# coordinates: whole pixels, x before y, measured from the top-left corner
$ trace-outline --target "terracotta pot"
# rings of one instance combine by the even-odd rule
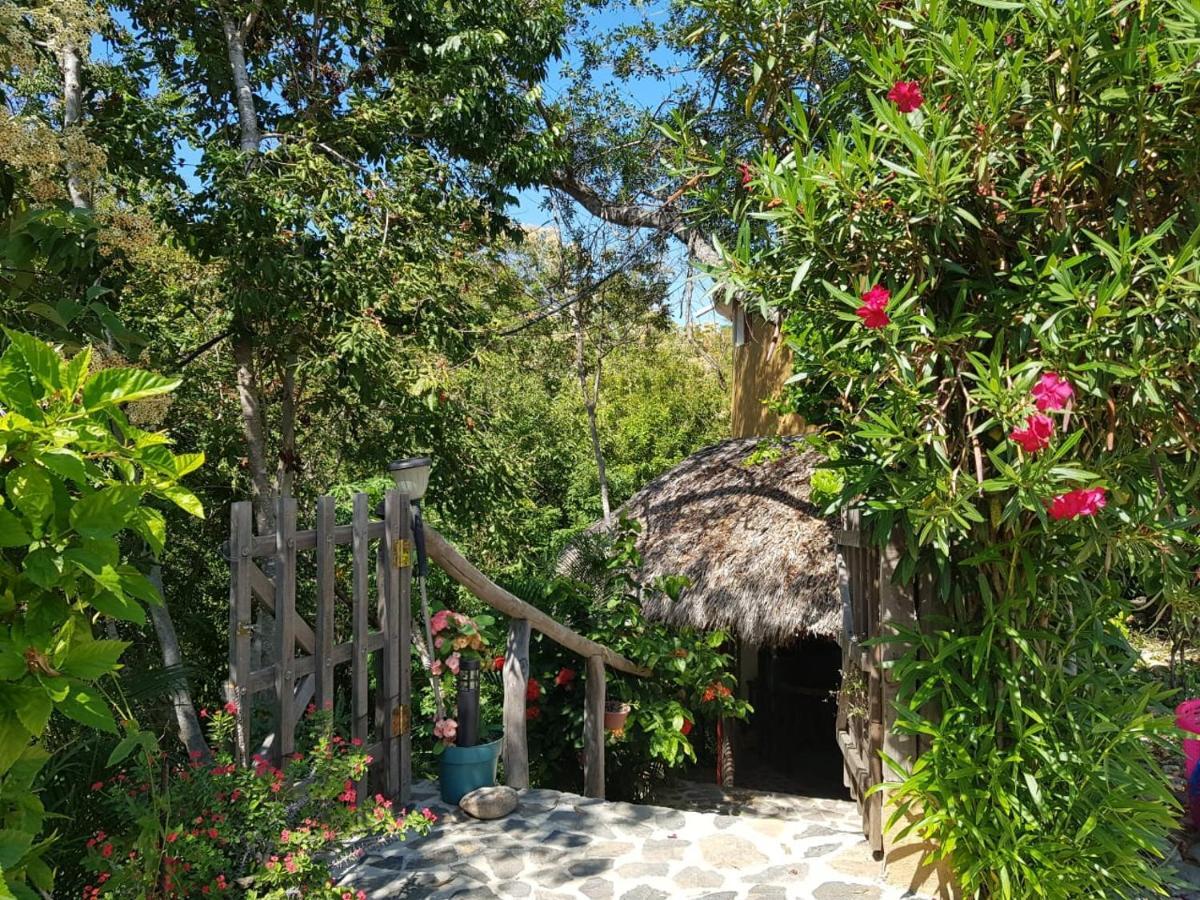
[[[610,701],[605,704],[604,722],[604,726],[607,731],[620,731],[624,729],[626,721],[631,709],[630,704]]]

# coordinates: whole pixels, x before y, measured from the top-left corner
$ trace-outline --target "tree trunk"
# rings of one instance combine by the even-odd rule
[[[604,456],[599,434],[597,415],[597,405],[600,394],[600,361],[596,364],[593,389],[589,390],[585,350],[585,335],[582,311],[578,302],[573,309],[575,328],[576,370],[588,422],[590,440],[597,469],[600,498],[605,529],[609,530],[613,526]]]
[[[257,528],[259,534],[273,533],[275,526],[275,507],[276,493],[266,462],[266,449],[265,426],[260,389],[256,371],[252,341],[248,336],[239,336],[234,343],[234,355],[237,366],[237,387],[241,413],[243,436],[246,442]]]
[[[276,486],[279,496],[292,496],[294,477],[296,470],[296,444],[295,431],[296,409],[298,399],[296,383],[296,364],[294,359],[288,362],[284,368],[282,379],[282,392],[280,422],[280,447],[277,468]]]
[[[64,104],[63,127],[64,135],[80,125],[82,118],[83,98],[82,75],[82,54],[79,48],[71,44],[66,44],[59,53],[59,65],[63,80],[63,96]],[[91,193],[80,172],[81,167],[78,162],[68,161],[68,191],[73,206],[78,209],[90,209],[92,205]]]
[[[260,148],[261,136],[244,51],[244,27],[228,14],[222,13],[221,17],[234,88],[234,96],[240,127],[240,146],[243,152],[257,154]]]
[[[190,754],[201,754],[198,758],[205,762],[211,761],[211,752],[198,719],[186,680],[181,680],[171,692],[171,701],[174,708],[180,739]],[[156,565],[151,568],[150,579],[164,599],[162,604],[149,606],[151,617],[161,650],[164,666],[168,669],[181,666],[183,661],[174,626],[165,602],[160,566]]]

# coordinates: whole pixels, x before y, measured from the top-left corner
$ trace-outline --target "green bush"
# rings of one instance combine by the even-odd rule
[[[1200,215],[1200,13],[1190,1],[998,0],[892,3],[839,0],[803,8],[759,0],[748,27],[744,3],[700,0],[736,77],[748,81],[747,103],[765,114],[740,190],[719,210],[732,225],[717,274],[724,289],[752,307],[780,313],[797,359],[793,399],[839,451],[843,503],[860,503],[877,543],[895,537],[906,549],[897,578],[921,578],[922,616],[930,627],[899,664],[904,726],[928,736],[930,749],[893,795],[952,866],[968,894],[1003,897],[1128,897],[1161,890],[1166,839],[1178,812],[1150,749],[1168,733],[1160,694],[1134,677],[1128,643],[1114,624],[1127,612],[1126,586],[1135,580],[1178,609],[1196,608],[1199,554],[1195,490],[1200,481]],[[746,148],[714,144],[679,120],[680,174],[700,177],[733,168]],[[773,58],[782,33],[812,35],[802,57]]]
[[[38,744],[56,712],[88,728],[116,733],[118,729],[104,687],[105,678],[117,670],[125,642],[97,637],[94,628],[100,617],[144,624],[144,605],[161,603],[158,592],[143,572],[129,562],[122,536],[136,536],[157,555],[166,540],[163,514],[145,502],[154,497],[201,516],[200,503],[178,480],[204,462],[201,454],[172,454],[168,435],[132,427],[121,406],[171,391],[178,381],[131,368],[92,369],[90,348],[65,361],[51,346],[27,335],[7,330],[8,344],[0,358],[0,475],[3,479],[0,513],[0,823],[0,885],[19,898],[34,898],[53,887],[53,874],[42,858],[49,843],[39,838],[47,818],[35,786],[47,752]]]

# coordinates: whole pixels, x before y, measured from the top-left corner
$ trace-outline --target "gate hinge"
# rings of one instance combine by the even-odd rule
[[[392,714],[392,736],[397,737],[409,733],[411,724],[410,719],[410,710],[408,704],[402,704],[394,707]]]
[[[394,567],[398,569],[409,568],[412,564],[412,543],[403,539],[398,539],[393,546],[393,555],[392,553]]]

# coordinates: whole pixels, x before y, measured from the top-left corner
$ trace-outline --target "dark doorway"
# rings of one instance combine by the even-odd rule
[[[741,727],[736,754],[736,786],[816,797],[851,799],[843,780],[843,759],[836,740],[837,694],[840,687],[842,655],[839,645],[831,639],[803,638],[786,647],[758,648],[757,674],[749,683],[749,697],[754,709],[750,721]]]

